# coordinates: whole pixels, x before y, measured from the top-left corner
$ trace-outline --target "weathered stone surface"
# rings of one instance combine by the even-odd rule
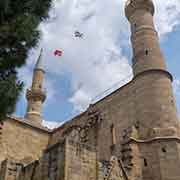
[[[43,128],[38,124],[31,122],[25,122],[9,119],[0,126],[0,160],[11,159],[21,162],[24,167],[18,171],[18,176],[7,176],[8,168],[8,163],[3,163],[0,174],[1,180],[119,180],[180,180],[180,126],[171,84],[172,76],[167,72],[165,62],[159,46],[158,37],[153,23],[154,6],[151,0],[130,0],[125,9],[126,15],[131,25],[132,34],[131,38],[133,49],[133,66],[134,78],[127,84],[103,99],[89,107],[86,111],[60,127],[52,131]],[[35,77],[33,87],[41,85],[43,78],[42,72],[38,71]],[[36,100],[35,105],[39,113],[42,101],[38,104]]]
[[[19,161],[23,160],[27,163],[29,163],[37,159],[41,156],[43,151],[47,146],[49,138],[49,131],[34,127],[20,121],[14,120],[13,118],[9,118],[3,122],[2,132],[1,139],[0,158],[0,162],[8,158],[11,158]]]

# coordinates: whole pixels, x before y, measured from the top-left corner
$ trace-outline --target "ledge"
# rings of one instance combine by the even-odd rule
[[[171,75],[172,74],[167,71],[168,70],[161,69],[147,69],[147,70],[140,72],[134,76],[133,80],[139,77],[139,76],[154,72],[158,72],[164,74],[166,74],[169,78],[171,81],[172,83],[173,81],[173,76]]]
[[[10,116],[7,116],[7,120],[10,119],[8,120],[13,120],[25,126],[27,126],[33,129],[35,129],[42,132],[49,134],[52,132],[51,130],[47,128],[37,124],[31,122],[25,119],[22,119]]]
[[[133,142],[138,143],[151,143],[155,141],[163,141],[172,140],[179,141],[180,143],[180,138],[176,136],[168,136],[164,137],[157,137],[145,140],[136,139],[132,137],[130,139],[129,143],[133,141]]]

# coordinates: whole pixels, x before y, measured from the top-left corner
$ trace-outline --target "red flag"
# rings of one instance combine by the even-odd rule
[[[60,50],[55,50],[54,53],[55,56],[62,56],[62,53],[64,53]]]

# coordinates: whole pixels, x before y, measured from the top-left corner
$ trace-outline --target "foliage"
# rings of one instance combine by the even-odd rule
[[[37,30],[38,25],[48,17],[48,12],[51,5],[51,0],[0,0],[0,114],[1,114],[0,118],[4,116],[13,112],[17,100],[23,87],[23,83],[18,80],[17,70],[25,64],[28,55],[28,51],[32,48],[36,46],[40,37],[40,33],[38,29]]]

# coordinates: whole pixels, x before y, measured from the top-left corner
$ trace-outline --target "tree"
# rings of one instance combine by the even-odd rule
[[[48,18],[48,12],[51,6],[51,0],[0,0],[0,119],[3,119],[6,115],[11,113],[14,111],[16,103],[21,92],[23,88],[23,83],[18,78],[17,69],[25,65],[28,54],[28,51],[32,48],[37,46],[38,41],[40,38],[40,33],[37,28],[40,23],[41,22]]]

